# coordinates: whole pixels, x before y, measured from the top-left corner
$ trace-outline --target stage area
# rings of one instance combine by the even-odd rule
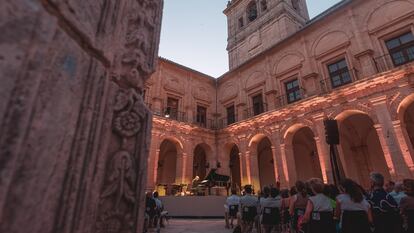
[[[221,196],[182,196],[178,197],[172,196],[166,196],[161,198],[162,203],[163,202],[165,209],[169,212],[169,216],[174,217],[224,217],[224,205],[227,197]]]

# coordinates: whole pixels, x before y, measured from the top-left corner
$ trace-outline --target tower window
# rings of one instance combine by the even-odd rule
[[[266,0],[262,0],[261,3],[261,9],[262,11],[266,11],[268,7],[267,6],[267,1]]]
[[[388,49],[394,65],[397,66],[405,64],[409,62],[414,61],[414,38],[413,33],[409,32],[404,34],[390,40],[386,41],[386,44]]]
[[[329,65],[328,66],[332,87],[335,88],[352,82],[351,76],[345,59],[343,59],[339,61]]]
[[[257,17],[258,15],[257,6],[255,1],[252,1],[248,6],[247,8],[247,12],[248,18],[250,22],[254,21]]]
[[[244,21],[243,17],[240,17],[238,23],[239,21],[239,28],[242,28],[244,25]]]

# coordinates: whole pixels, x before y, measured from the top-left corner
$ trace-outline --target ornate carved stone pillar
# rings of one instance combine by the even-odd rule
[[[61,0],[27,1],[1,1],[1,9],[13,9],[13,11],[0,10],[0,18],[7,20],[0,23],[4,33],[0,35],[0,50],[7,48],[7,53],[17,58],[0,70],[0,95],[8,97],[0,103],[0,166],[0,232],[24,233],[29,231],[35,233],[73,233],[96,232],[133,233],[142,231],[148,155],[150,141],[152,117],[141,96],[143,84],[154,70],[157,57],[161,19],[162,0],[152,0],[96,1],[72,0],[70,6]]]

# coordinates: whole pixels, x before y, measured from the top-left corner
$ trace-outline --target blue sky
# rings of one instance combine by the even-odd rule
[[[164,0],[164,8],[160,47],[159,55],[183,65],[215,77],[218,77],[228,71],[228,58],[226,49],[227,43],[227,21],[225,15],[222,13],[226,6],[228,0]],[[317,15],[341,0],[307,0],[308,9],[311,18]]]

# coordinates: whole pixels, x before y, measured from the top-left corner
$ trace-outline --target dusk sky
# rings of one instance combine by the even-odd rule
[[[228,0],[164,0],[164,8],[160,47],[159,55],[161,56],[201,72],[205,73],[214,77],[218,77],[228,71],[228,58],[226,49],[227,43],[227,21],[223,11],[227,4]],[[307,0],[310,17],[312,18],[340,1],[341,0]]]

